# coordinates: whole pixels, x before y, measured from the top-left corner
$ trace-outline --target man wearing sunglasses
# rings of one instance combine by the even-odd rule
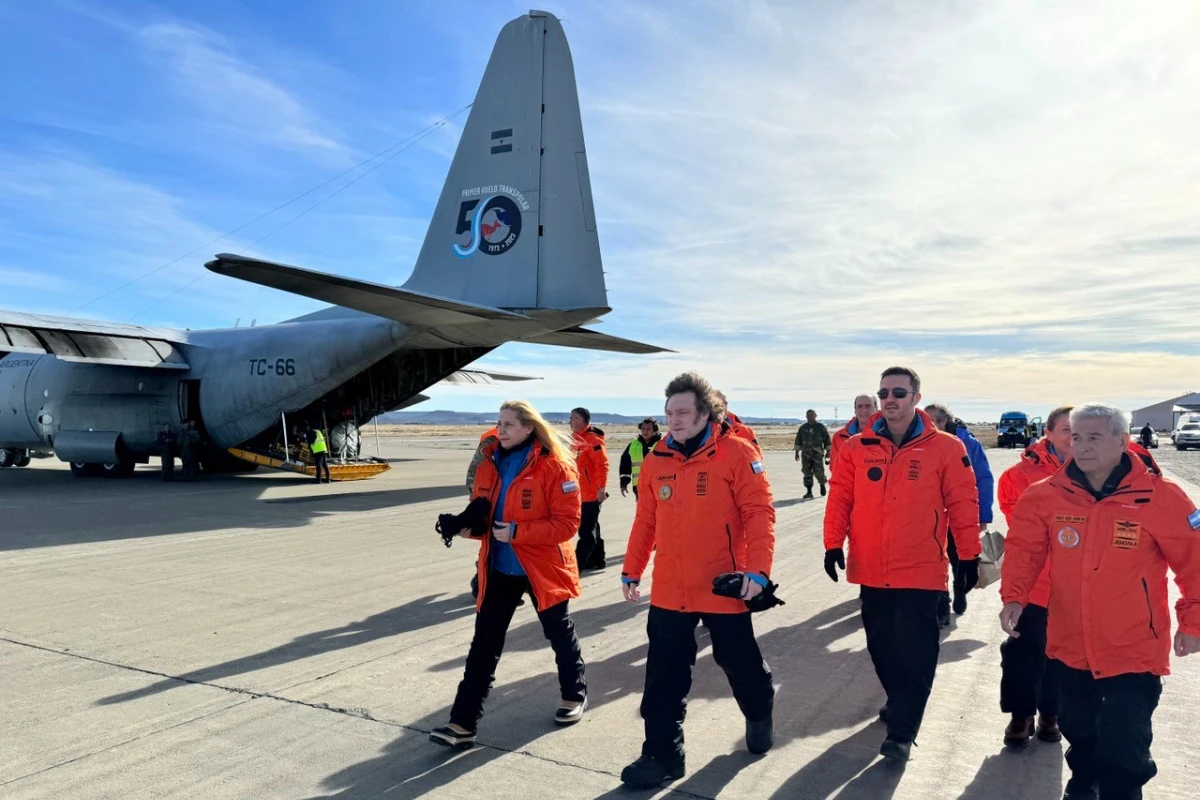
[[[920,379],[914,370],[893,366],[882,373],[879,393],[882,409],[866,430],[848,440],[840,449],[824,519],[825,571],[836,583],[838,567],[846,571],[849,582],[859,584],[868,650],[888,700],[880,713],[887,725],[887,736],[879,752],[891,761],[906,761],[919,729],[935,675],[939,650],[938,603],[948,578],[947,537],[955,535],[965,592],[974,587],[978,579],[979,509],[975,478],[965,447],[957,437],[939,430],[920,408]],[[850,545],[848,565],[842,549],[848,538]]]

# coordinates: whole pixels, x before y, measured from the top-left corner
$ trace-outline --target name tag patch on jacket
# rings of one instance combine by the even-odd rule
[[[752,470],[754,474],[761,474],[765,468],[763,462],[760,460],[753,460],[750,464]]]
[[[907,479],[911,481],[919,480],[921,466],[921,462],[918,460],[911,460],[908,466]]]
[[[1200,530],[1200,509],[1196,509],[1192,514],[1188,516],[1187,520],[1190,526],[1194,530]]]
[[[708,472],[704,472],[699,472],[697,476],[696,491],[697,496],[707,496],[708,480]]]
[[[1139,522],[1124,520],[1118,520],[1114,522],[1113,541],[1113,546],[1119,549],[1126,550],[1137,549],[1140,539],[1140,531],[1141,525]]]
[[[565,494],[569,494],[577,491],[578,489],[577,483],[574,481],[566,481],[561,486],[562,492]]]
[[[533,489],[522,489],[521,494],[521,506],[523,510],[532,510],[533,506]]]

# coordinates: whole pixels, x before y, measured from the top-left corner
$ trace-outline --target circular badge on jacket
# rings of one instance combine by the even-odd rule
[[[658,494],[661,501],[666,501],[670,499],[672,495],[672,487],[668,484],[664,484],[660,486]]]
[[[1066,548],[1073,548],[1078,546],[1080,542],[1080,536],[1077,530],[1072,527],[1068,526],[1059,530],[1057,536],[1059,543]]]

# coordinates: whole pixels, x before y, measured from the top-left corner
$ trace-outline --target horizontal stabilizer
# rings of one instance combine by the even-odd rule
[[[526,316],[501,309],[461,302],[373,283],[230,254],[221,254],[205,265],[212,272],[419,327],[429,327],[477,322],[484,320],[529,320]]]
[[[521,340],[530,343],[632,354],[648,354],[668,352],[675,352],[664,348],[617,337],[580,327],[575,327],[526,337]]]
[[[42,355],[52,355],[64,361],[102,365],[187,370],[189,365],[174,345],[186,341],[183,332],[123,324],[0,311],[0,352]]]
[[[454,385],[489,385],[500,382],[518,382],[536,380],[541,378],[508,373],[478,369],[464,369],[456,372],[444,379],[443,383]]]

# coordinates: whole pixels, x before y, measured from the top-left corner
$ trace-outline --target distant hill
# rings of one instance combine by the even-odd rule
[[[385,424],[449,425],[478,425],[487,426],[495,423],[496,416],[495,412],[462,412],[443,410],[431,411],[402,411],[390,412],[380,415],[378,421]],[[595,412],[592,416],[592,422],[597,425],[627,425],[632,426],[638,424],[644,417]],[[744,421],[751,425],[797,425],[802,421],[797,418],[777,418],[743,417]],[[564,423],[569,422],[570,412],[545,412],[544,417],[551,422]],[[661,424],[665,424],[665,418],[660,415],[655,417]]]

